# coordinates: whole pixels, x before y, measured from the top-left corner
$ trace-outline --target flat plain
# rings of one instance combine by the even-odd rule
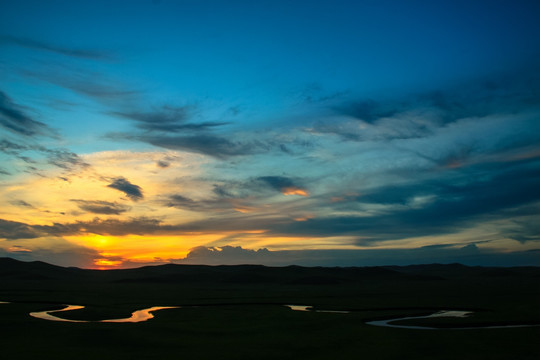
[[[1,354],[4,359],[306,359],[539,359],[540,317],[540,267],[493,268],[464,266],[459,264],[341,268],[305,267],[267,267],[255,265],[221,266],[166,265],[123,270],[87,270],[59,267],[39,262],[26,263],[3,257],[0,261],[0,300],[8,303],[0,304]],[[467,310],[473,313],[465,318],[435,318],[403,321],[402,324],[436,327],[438,330],[389,328],[367,325],[366,321],[428,314],[443,310]],[[180,308],[156,311],[152,320],[136,323],[102,323],[98,320],[129,317],[132,312],[154,306],[176,306]],[[86,308],[57,314],[65,319],[90,320],[84,323],[55,322],[30,317],[30,312],[64,308],[65,304],[82,305]],[[498,325],[533,325],[529,327],[488,329],[477,328]],[[284,305],[312,306],[312,311],[294,311]],[[322,312],[317,310],[333,310],[349,312]]]

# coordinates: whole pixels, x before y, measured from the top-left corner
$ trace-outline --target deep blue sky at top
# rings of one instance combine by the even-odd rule
[[[474,77],[478,78],[524,65],[537,58],[540,40],[537,22],[540,5],[535,1],[203,1],[3,1],[0,17],[0,34],[71,49],[94,49],[111,58],[93,66],[95,70],[105,69],[115,74],[113,86],[148,91],[146,102],[153,105],[167,102],[206,103],[217,112],[226,103],[236,106],[243,106],[269,115],[245,118],[241,126],[251,126],[254,122],[280,118],[298,100],[295,96],[309,86],[316,87],[324,96],[347,91],[348,95],[372,98],[436,89]],[[32,68],[37,60],[23,48],[15,51],[7,45],[1,51],[11,53],[10,60]],[[8,83],[11,96],[31,91],[20,84]],[[82,58],[62,60],[66,67],[79,62]]]

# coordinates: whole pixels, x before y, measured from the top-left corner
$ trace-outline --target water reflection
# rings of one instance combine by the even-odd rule
[[[133,323],[145,321],[150,319],[154,317],[152,312],[165,309],[180,308],[176,306],[157,306],[136,311],[132,313],[131,317],[127,318],[115,319],[110,319],[97,321],[75,320],[67,319],[59,317],[52,315],[52,313],[82,309],[84,308],[84,306],[76,305],[68,305],[64,308],[59,310],[51,310],[47,311],[35,312],[30,313],[30,316],[41,319],[53,321],[74,322],[78,323],[87,322],[96,322]]]
[[[297,311],[310,311],[313,309],[312,306],[296,305],[284,305],[292,310]]]
[[[42,319],[47,320],[55,321],[74,322],[87,322],[89,321],[79,320],[73,320],[61,318],[53,315],[51,313],[66,311],[76,310],[84,308],[84,306],[74,305],[69,305],[62,309],[38,312],[31,312],[29,315],[33,317]]]
[[[284,305],[292,310],[297,311],[310,311],[322,313],[350,313],[350,311],[336,310],[314,310],[312,306],[298,305]]]
[[[76,310],[85,308],[84,306],[76,305],[66,305],[64,309],[35,312],[31,312],[30,316],[46,320],[78,323],[89,322],[98,322],[133,323],[145,321],[154,318],[152,312],[166,309],[181,308],[178,306],[157,306],[136,311],[128,318],[100,320],[101,321],[72,320],[59,317],[52,314],[58,312]],[[444,329],[426,326],[401,325],[392,323],[398,321],[405,320],[444,317],[465,317],[473,313],[469,311],[451,310],[437,312],[429,315],[394,318],[385,320],[379,320],[366,322],[367,325],[409,329],[440,330]],[[522,325],[502,325],[469,327],[463,327],[443,328],[450,330],[485,329],[510,328],[533,327],[538,327],[540,324],[524,324]],[[301,305],[283,305],[290,309],[296,311],[330,313],[350,313],[350,311],[332,310],[314,310],[313,306]]]
[[[473,312],[452,310],[453,311],[440,311],[436,313],[425,316],[406,317],[366,322],[366,324],[377,326],[411,329],[438,330],[446,329],[451,330],[488,329],[513,328],[534,327],[540,326],[539,324],[528,324],[506,325],[480,326],[462,327],[440,328],[425,326],[415,326],[392,324],[390,323],[396,321],[414,319],[419,319],[441,317],[465,317],[471,314]]]
[[[168,306],[164,307],[157,306],[133,312],[130,318],[118,319],[103,320],[100,322],[115,322],[119,323],[120,322],[140,322],[148,320],[154,317],[151,312],[165,309],[180,308],[176,306]]]
[[[394,318],[385,320],[381,320],[365,322],[369,325],[389,327],[395,328],[416,329],[423,329],[436,330],[439,328],[424,326],[401,325],[395,324],[390,324],[393,322],[402,320],[419,319],[439,317],[466,317],[473,312],[452,310],[453,311],[440,311],[429,315],[408,317]]]

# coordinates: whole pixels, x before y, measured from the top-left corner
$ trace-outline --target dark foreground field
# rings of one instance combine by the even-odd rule
[[[540,327],[459,330],[447,328],[509,324],[540,324],[540,268],[486,268],[457,265],[429,265],[402,267],[325,268],[242,266],[202,266],[168,265],[127,270],[96,271],[57,267],[40,262],[26,263],[0,258],[0,300],[10,304],[0,304],[0,356],[4,359],[540,359]],[[96,320],[129,317],[132,311],[154,306],[182,306],[178,309],[161,310],[155,313],[155,318],[142,323],[75,323],[47,321],[30,317],[28,312],[62,308],[62,304],[85,305],[85,309],[57,314],[61,317],[82,320]],[[443,318],[408,321],[443,328],[439,330],[385,328],[366,325],[364,321],[456,309],[475,311],[468,318]],[[350,313],[301,312],[288,309],[284,304],[309,305],[321,310],[350,310]]]

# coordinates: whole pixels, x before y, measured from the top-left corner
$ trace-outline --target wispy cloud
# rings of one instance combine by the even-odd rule
[[[87,212],[98,214],[115,215],[119,215],[130,210],[130,207],[125,205],[119,204],[115,202],[111,202],[96,200],[90,200],[72,199],[71,201],[76,203],[79,208]]]
[[[10,201],[11,204],[19,207],[34,208],[34,206],[27,202],[23,200],[13,200],[15,201]]]
[[[211,156],[215,158],[222,159],[234,156],[248,155],[262,152],[267,147],[264,143],[256,142],[230,141],[228,138],[209,134],[199,134],[184,136],[175,135],[129,134],[122,134],[117,133],[108,135],[109,138],[120,140],[133,140],[148,143],[155,146],[172,150],[176,150],[192,152]]]
[[[195,106],[184,106],[178,107],[166,105],[152,111],[142,112],[133,111],[127,112],[123,112],[115,111],[110,114],[132,120],[136,123],[136,127],[142,130],[169,133],[175,133],[189,131],[202,131],[228,124],[225,122],[203,122],[189,123],[188,121],[193,119],[193,115],[196,110]]]
[[[33,119],[23,111],[22,107],[14,103],[12,99],[8,95],[1,91],[0,92],[0,126],[9,131],[18,135],[29,137],[38,135],[45,136],[56,136],[55,132],[46,124]]]
[[[40,51],[45,51],[66,56],[94,60],[113,60],[114,56],[111,52],[83,49],[79,49],[63,47],[46,42],[44,42],[33,39],[7,35],[0,35],[0,44],[10,44]]]
[[[36,164],[40,162],[40,160],[35,158],[37,153],[45,156],[48,164],[53,165],[59,168],[69,171],[73,171],[77,169],[83,169],[91,167],[80,156],[66,149],[60,148],[48,148],[35,142],[19,143],[15,143],[5,139],[0,139],[0,152],[18,158],[28,164]]]

